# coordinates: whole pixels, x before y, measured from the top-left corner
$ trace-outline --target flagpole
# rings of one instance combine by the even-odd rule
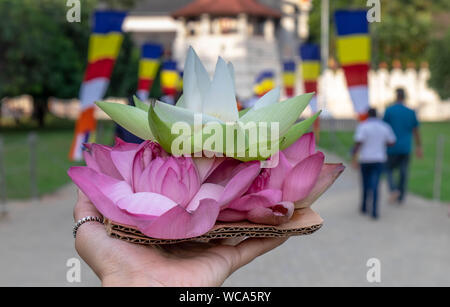
[[[321,76],[322,74],[320,90],[319,92],[321,97],[322,108],[326,111],[324,113],[328,115],[327,106],[326,96],[325,91],[326,88],[325,73],[328,66],[329,48],[329,0],[322,0],[321,3]]]
[[[321,106],[323,110],[324,115],[329,118],[329,128],[331,136],[331,141],[334,148],[340,147],[340,144],[338,144],[335,132],[335,121],[333,117],[329,111],[327,107],[326,86],[326,82],[325,73],[328,67],[329,49],[329,0],[322,0],[321,3],[321,76],[322,76],[321,80],[319,93],[321,97]]]

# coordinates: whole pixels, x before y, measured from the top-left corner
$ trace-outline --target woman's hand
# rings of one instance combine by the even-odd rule
[[[235,271],[259,256],[275,248],[287,240],[287,238],[281,238],[247,239],[234,246],[216,243],[183,243],[164,246],[142,246],[115,239],[108,236],[103,225],[95,222],[89,222],[82,225],[78,230],[75,244],[77,252],[93,270],[101,280],[104,286],[219,286]],[[87,216],[102,216],[81,191],[79,195],[74,211],[75,221]]]
[[[355,155],[352,159],[351,164],[352,166],[355,170],[359,168],[360,165],[357,157]]]

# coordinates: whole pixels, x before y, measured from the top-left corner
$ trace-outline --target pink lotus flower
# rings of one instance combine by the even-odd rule
[[[118,139],[114,147],[87,143],[88,150],[84,154],[87,167],[73,167],[67,172],[72,179],[106,218],[118,223],[136,227],[144,234],[150,237],[164,239],[179,239],[199,236],[210,230],[214,225],[221,209],[246,192],[260,171],[259,162],[242,163],[221,183],[204,182],[210,175],[225,159],[216,159],[181,157],[170,156],[156,143],[147,141],[139,145],[126,143]]]
[[[251,186],[243,196],[229,203],[225,209],[220,212],[218,220],[226,222],[232,222],[248,220],[254,223],[277,225],[287,222],[291,217],[295,208],[305,207],[305,200],[316,198],[326,190],[338,173],[342,172],[343,166],[339,164],[329,165],[324,165],[324,156],[322,152],[316,152],[314,133],[309,133],[304,135],[291,146],[279,153],[279,164],[274,168],[262,169],[260,173]],[[214,172],[211,176],[210,182],[217,182],[214,178]],[[223,163],[216,171],[227,166]]]

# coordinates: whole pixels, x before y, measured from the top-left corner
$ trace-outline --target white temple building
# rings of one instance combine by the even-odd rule
[[[182,9],[175,11],[172,15],[178,23],[178,30],[173,45],[173,56],[180,64],[184,63],[188,47],[192,46],[201,58],[208,72],[213,73],[218,55],[222,56],[225,60],[230,61],[234,64],[236,80],[236,88],[238,96],[247,98],[252,96],[255,76],[263,70],[269,69],[275,73],[277,83],[280,83],[281,69],[278,45],[275,35],[275,28],[281,17],[281,12],[268,6],[263,5],[253,0],[197,0]]]
[[[128,14],[123,26],[124,31],[131,33],[136,44],[140,45],[146,42],[157,42],[163,45],[167,55],[171,55],[178,63],[180,71],[183,67],[187,48],[193,46],[205,64],[208,71],[212,74],[218,55],[234,63],[237,94],[242,101],[253,96],[253,85],[256,75],[267,68],[275,72],[275,83],[281,87],[282,61],[286,59],[296,59],[299,69],[298,45],[309,36],[308,21],[309,12],[313,9],[310,0],[138,0],[135,8]],[[382,114],[387,106],[393,102],[396,88],[403,87],[407,94],[407,105],[417,111],[421,120],[431,121],[450,120],[450,101],[442,101],[435,91],[428,86],[430,72],[425,62],[417,69],[411,62],[403,69],[399,61],[394,61],[391,71],[386,63],[381,63],[377,69],[369,71],[369,94],[370,104]],[[319,93],[326,99],[319,99],[319,107],[323,110],[322,115],[340,119],[354,119],[355,115],[348,91],[343,71],[332,63],[319,79]],[[3,114],[17,117],[31,109],[32,101],[28,96],[13,98],[4,98],[1,105]],[[79,105],[77,99],[69,102],[54,98],[49,101],[50,110],[60,116],[77,118]],[[304,92],[300,69],[297,70],[296,95]],[[99,114],[99,119],[107,115]],[[307,109],[305,115],[311,111]]]
[[[136,42],[156,41],[162,43],[179,65],[182,71],[187,48],[192,45],[212,75],[218,55],[233,63],[235,68],[237,95],[244,100],[253,96],[253,85],[256,75],[267,68],[274,72],[276,85],[282,86],[282,60],[294,58],[300,65],[298,54],[298,44],[309,36],[308,25],[308,16],[312,8],[311,0],[141,0],[125,20],[124,30],[132,33]],[[450,103],[443,103],[437,94],[427,84],[430,74],[428,68],[425,64],[418,70],[410,64],[403,70],[399,63],[393,63],[394,68],[389,71],[383,62],[378,69],[369,71],[369,88],[370,104],[382,113],[386,107],[393,102],[396,88],[403,87],[407,94],[407,104],[418,111],[419,116],[424,120],[443,120],[450,119]],[[354,112],[342,70],[328,68],[319,79],[319,91],[325,98],[323,105],[319,105],[327,114],[335,118],[354,118]],[[297,74],[296,93],[303,94],[300,69]]]

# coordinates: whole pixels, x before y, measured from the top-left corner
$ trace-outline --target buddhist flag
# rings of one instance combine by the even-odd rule
[[[305,43],[300,46],[300,56],[302,60],[301,68],[304,85],[305,92],[308,93],[314,92],[316,93],[310,101],[310,105],[311,109],[314,113],[318,111],[317,98],[318,86],[318,79],[320,75],[320,50],[319,45],[310,43]]]
[[[177,88],[178,92],[182,92],[183,88],[183,83],[184,71],[179,71],[179,76]]]
[[[366,11],[362,10],[352,11],[342,10],[335,13],[335,17],[337,29],[337,57],[344,71],[351,99],[352,99],[355,111],[361,120],[365,119],[369,106],[368,83],[368,75],[371,50],[371,43],[369,35],[369,28],[366,16]]]
[[[142,100],[147,100],[154,81],[156,77],[161,62],[161,58],[163,54],[163,48],[160,44],[148,43],[142,46],[141,59],[139,65],[139,77],[137,93],[138,98]]]
[[[289,98],[294,96],[295,94],[296,72],[296,65],[295,61],[292,60],[288,60],[283,63],[283,82],[285,93],[285,95]]]
[[[265,70],[260,73],[255,79],[254,92],[256,96],[260,97],[264,95],[275,87],[274,74],[274,72],[269,70]]]
[[[177,69],[177,62],[171,60],[167,60],[162,63],[161,77],[160,75],[161,81],[161,86],[163,94],[165,98],[164,101],[168,103],[173,104],[178,91],[179,83],[179,76],[180,78],[179,72]]]
[[[127,13],[115,11],[96,11],[94,14],[93,31],[90,37],[88,51],[88,62],[80,92],[81,113],[76,123],[74,139],[73,139],[69,155],[69,159],[78,161],[82,160],[82,151],[83,143],[89,142],[93,142],[95,138],[96,121],[94,115],[95,102],[102,99],[108,87],[111,74],[122,43],[123,37],[121,27]]]

